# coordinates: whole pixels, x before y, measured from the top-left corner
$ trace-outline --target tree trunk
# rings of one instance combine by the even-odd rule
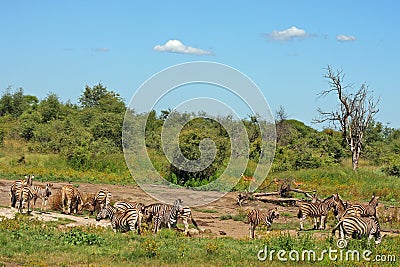
[[[360,149],[358,146],[352,150],[352,163],[353,171],[357,171],[356,170],[359,166],[360,150]]]

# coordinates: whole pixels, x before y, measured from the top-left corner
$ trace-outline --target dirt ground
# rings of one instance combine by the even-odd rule
[[[192,208],[193,215],[200,229],[204,232],[202,235],[223,236],[229,236],[235,238],[247,238],[249,233],[248,224],[241,221],[235,221],[231,219],[221,220],[220,216],[235,215],[239,213],[241,209],[246,210],[256,208],[263,210],[267,210],[276,206],[258,201],[250,201],[241,208],[237,205],[236,200],[238,193],[230,192],[218,200],[204,206]],[[79,190],[84,194],[95,194],[100,188],[108,188],[112,194],[112,202],[120,200],[141,202],[145,204],[149,204],[157,202],[143,191],[138,186],[122,185],[104,185],[84,183],[79,183]],[[105,227],[111,224],[107,221],[96,222],[93,217],[89,218],[84,216],[67,215],[54,212],[41,213],[35,210],[32,214],[42,220],[59,220],[59,218],[66,218],[72,221],[64,226],[68,226],[96,225]],[[0,179],[0,217],[12,218],[17,211],[10,208],[10,187],[13,181],[11,180]],[[296,225],[293,229],[284,231],[296,236],[298,227],[298,220],[296,216],[298,209],[297,207],[285,207],[277,206],[281,216],[276,220],[272,226],[272,232],[279,232],[279,230],[274,230],[274,225],[292,223],[292,225]],[[68,183],[59,183],[53,182],[53,193]],[[313,234],[321,237],[327,236],[329,231],[325,232],[316,232]],[[39,185],[44,187],[45,183],[35,181],[33,185]],[[309,220],[307,226],[312,227],[312,221]],[[35,205],[40,208],[40,199]],[[179,194],[179,190],[173,194]]]
[[[193,215],[200,229],[204,229],[206,233],[219,236],[228,236],[236,238],[243,238],[248,236],[248,225],[243,222],[230,219],[226,220],[219,220],[222,215],[234,215],[238,214],[240,208],[236,203],[237,193],[230,192],[220,199],[207,205],[199,207],[192,208]],[[120,200],[141,202],[145,204],[149,204],[157,202],[143,191],[137,186],[123,185],[104,185],[84,183],[79,183],[79,190],[84,194],[95,194],[100,188],[108,188],[112,194],[112,202]],[[33,215],[45,220],[56,220],[59,218],[67,218],[75,221],[65,226],[84,225],[95,225],[104,226],[109,224],[103,221],[97,222],[92,218],[63,214],[52,212],[42,214],[34,210]],[[10,180],[0,179],[0,215],[9,218],[14,216],[16,209],[10,209],[10,198],[9,194],[11,185],[14,181]],[[243,206],[243,209],[259,208],[265,210],[276,206],[257,201],[253,201],[248,204]],[[53,182],[53,193],[68,183],[59,183]],[[45,183],[38,182],[34,182],[34,185],[45,186]],[[40,199],[35,205],[40,208]],[[294,207],[292,211],[295,212],[298,210]]]

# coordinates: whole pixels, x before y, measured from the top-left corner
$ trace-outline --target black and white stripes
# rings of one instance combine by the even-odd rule
[[[266,211],[268,212],[263,212],[259,210],[254,209],[249,211],[247,215],[248,223],[249,223],[250,235],[250,239],[254,239],[255,230],[257,226],[257,225],[262,224],[268,225],[267,226],[268,231],[271,227],[273,220],[279,218],[279,213],[277,209],[277,208]]]
[[[329,211],[335,204],[334,199],[334,195],[332,195],[321,202],[313,203],[304,202],[300,204],[299,210],[297,216],[299,218],[300,222],[300,230],[304,229],[303,223],[306,218],[310,217],[314,219],[314,229],[317,229],[317,218],[320,218],[320,225],[319,229],[325,229],[325,219],[327,216]]]
[[[355,238],[359,238],[363,236],[368,236],[369,240],[375,237],[375,243],[378,244],[380,243],[382,238],[380,232],[380,226],[378,220],[374,217],[363,217],[353,216],[349,215],[351,216],[346,216],[340,220],[338,224],[333,228],[332,233],[334,236],[337,229],[339,229],[339,235],[341,239],[352,237]]]

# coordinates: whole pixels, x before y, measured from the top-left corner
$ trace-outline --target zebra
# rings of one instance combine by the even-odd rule
[[[161,209],[161,213],[169,211],[172,207],[172,205],[165,204],[161,203],[155,203],[143,207],[142,210],[143,215],[146,222],[146,223],[150,223],[160,212]],[[199,229],[197,223],[193,217],[190,207],[183,207],[183,209],[181,213],[179,213],[178,218],[180,218],[185,226],[185,230],[184,231],[186,235],[188,233],[189,225],[188,220],[191,220],[192,224],[198,229]],[[156,223],[153,224],[156,225]],[[154,228],[153,231],[154,233]]]
[[[27,204],[27,213],[29,213],[31,212],[30,207],[30,203],[33,199],[34,201],[36,200],[38,196],[36,191],[30,186],[25,186],[21,189],[20,193],[19,200],[18,212],[22,214],[23,213],[24,205],[26,202]]]
[[[347,203],[344,203],[340,197],[339,194],[335,194],[334,201],[335,201],[334,210],[334,215],[339,222],[341,218],[344,217],[345,214],[348,207]]]
[[[42,200],[41,205],[41,211],[43,211],[45,207],[46,209],[48,199],[49,199],[53,185],[52,183],[47,183],[45,188],[43,188],[39,186],[31,186],[31,188],[35,193],[34,202],[34,206],[36,205],[36,201],[39,197]]]
[[[135,231],[137,227],[137,230],[140,236],[141,222],[142,217],[140,211],[135,208],[128,208],[124,211],[118,211],[118,209],[110,205],[101,210],[96,217],[96,221],[99,221],[103,219],[109,218],[111,221],[111,225],[114,232],[120,231],[123,232],[130,231],[128,230]]]
[[[61,188],[62,208],[63,213],[70,214],[71,210],[75,213],[80,212],[84,206],[84,204],[82,196],[78,189],[71,185],[66,185]]]
[[[250,239],[254,239],[255,230],[257,226],[258,225],[263,223],[267,225],[267,227],[268,231],[271,227],[273,220],[279,218],[279,213],[277,209],[277,208],[270,210],[266,212],[263,212],[259,210],[254,209],[249,211],[247,215],[247,217],[249,225],[250,235]]]
[[[106,189],[100,189],[93,198],[91,202],[88,204],[90,213],[92,216],[96,209],[97,208],[99,208],[99,210],[103,210],[102,209],[107,207],[110,203],[112,195],[110,191],[109,190],[105,188]]]
[[[378,217],[376,209],[377,209],[379,196],[372,196],[372,198],[370,201],[367,205],[357,204],[353,204],[349,206],[343,214],[342,217],[345,216],[351,215],[352,216],[371,217],[372,216],[378,219]]]
[[[189,225],[188,220],[190,219],[192,223],[196,228],[198,231],[199,229],[197,223],[193,217],[192,211],[191,211],[190,207],[183,207],[182,211],[183,212],[179,213],[179,218],[181,218],[185,228],[184,233],[186,234],[188,233]]]
[[[168,205],[164,205],[160,207],[158,213],[154,218],[154,228],[153,232],[157,234],[159,227],[160,229],[161,225],[166,225],[169,229],[174,228],[176,228],[176,226],[179,214],[183,213],[182,199],[177,199],[172,206]]]
[[[300,222],[300,230],[303,230],[303,222],[307,217],[308,216],[314,219],[314,228],[312,229],[317,229],[317,218],[320,218],[320,225],[319,229],[325,229],[325,219],[327,216],[330,209],[335,205],[334,196],[334,195],[331,196],[325,199],[320,203],[312,203],[304,202],[300,204],[299,210],[297,216],[299,218]]]
[[[17,180],[12,184],[10,189],[11,205],[12,208],[15,208],[17,202],[19,202],[19,199],[21,191],[24,186],[32,186],[32,180],[34,179],[34,175],[26,175],[25,178],[25,180]]]
[[[354,238],[359,238],[367,235],[370,243],[371,237],[375,237],[375,244],[381,243],[382,236],[380,234],[380,226],[378,220],[374,217],[345,216],[333,229],[332,232],[333,236],[335,236],[335,232],[339,227],[339,235],[341,239],[347,238],[350,236]]]

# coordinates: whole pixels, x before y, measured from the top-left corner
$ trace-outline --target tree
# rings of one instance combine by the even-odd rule
[[[331,67],[328,64],[327,71],[324,77],[328,80],[329,85],[329,89],[323,91],[319,94],[324,97],[330,94],[336,94],[339,101],[339,106],[336,110],[329,112],[325,112],[320,109],[317,111],[322,115],[320,119],[313,120],[318,123],[329,121],[339,128],[342,134],[343,144],[349,146],[352,156],[352,162],[353,170],[358,169],[360,155],[364,140],[365,134],[369,125],[379,110],[377,107],[380,99],[375,99],[371,96],[366,83],[363,83],[357,91],[353,92],[348,92],[354,88],[351,84],[343,85],[344,77],[345,76],[341,70],[333,71]]]
[[[290,140],[290,128],[287,122],[288,116],[282,104],[276,112],[275,117],[276,136],[276,140],[278,144],[283,145],[287,145]]]

